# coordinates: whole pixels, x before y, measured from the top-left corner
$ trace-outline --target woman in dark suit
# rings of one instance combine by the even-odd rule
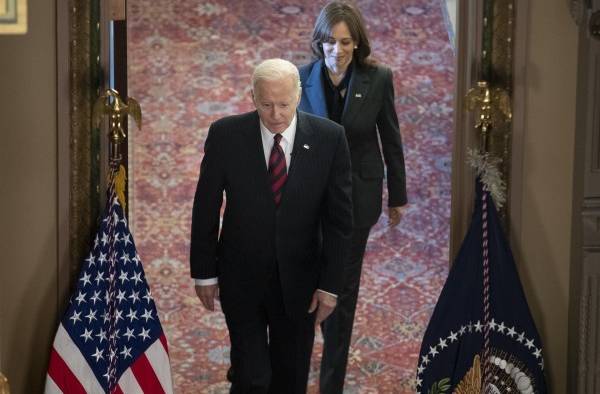
[[[390,69],[376,63],[369,58],[371,49],[361,14],[354,6],[334,0],[323,8],[316,21],[312,37],[312,50],[317,60],[300,68],[300,76],[303,90],[299,109],[328,118],[344,126],[347,140],[350,148],[352,167],[354,222],[351,253],[344,271],[344,286],[333,314],[322,324],[324,346],[320,377],[320,391],[324,394],[342,393],[360,280],[362,262],[370,230],[381,214],[384,171],[384,160],[387,171],[389,224],[394,227],[401,219],[403,207],[407,202],[404,157],[398,121],[394,105],[393,75]]]

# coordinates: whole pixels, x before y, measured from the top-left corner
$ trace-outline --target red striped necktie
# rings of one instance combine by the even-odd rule
[[[283,187],[287,179],[286,161],[284,153],[280,143],[282,137],[281,134],[274,134],[274,144],[271,151],[269,161],[268,172],[276,206],[278,206],[281,200]]]

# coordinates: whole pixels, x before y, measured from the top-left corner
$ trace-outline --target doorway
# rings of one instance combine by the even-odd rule
[[[130,222],[169,343],[174,383],[177,392],[227,393],[225,375],[229,362],[229,340],[222,313],[205,313],[194,293],[188,263],[191,206],[209,123],[221,117],[253,110],[250,95],[250,76],[253,66],[263,59],[280,56],[302,66],[311,60],[309,41],[314,20],[324,1],[305,4],[288,0],[254,1],[215,0],[209,3],[188,0],[158,3],[147,0],[128,0],[127,21],[128,95],[139,100],[144,113],[144,129],[140,132],[129,129]],[[365,18],[376,60],[391,67],[394,73],[396,104],[405,151],[409,208],[401,224],[396,229],[388,229],[385,213],[372,231],[366,253],[346,383],[347,392],[414,392],[414,378],[421,339],[448,271],[449,254],[451,169],[455,66],[446,1],[434,0],[397,1],[363,0],[355,2]],[[316,392],[322,341],[317,333],[308,391]]]

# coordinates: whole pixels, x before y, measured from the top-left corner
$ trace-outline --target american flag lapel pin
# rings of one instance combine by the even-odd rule
[[[311,147],[307,144],[304,144],[303,147],[304,149],[309,150],[310,148]]]

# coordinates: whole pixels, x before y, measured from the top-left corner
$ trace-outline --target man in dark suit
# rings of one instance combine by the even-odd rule
[[[297,111],[301,91],[298,72],[294,65],[281,59],[270,59],[257,66],[253,75],[253,100],[257,111],[221,119],[212,124],[209,130],[193,207],[190,263],[192,277],[196,279],[196,292],[206,309],[214,310],[214,298],[219,296],[229,331],[232,347],[231,358],[233,370],[231,393],[305,393],[316,324],[322,322],[334,309],[342,278],[341,274],[352,229],[351,181],[349,152],[342,127],[330,121]],[[222,227],[219,235],[219,216],[224,191],[226,198]]]

